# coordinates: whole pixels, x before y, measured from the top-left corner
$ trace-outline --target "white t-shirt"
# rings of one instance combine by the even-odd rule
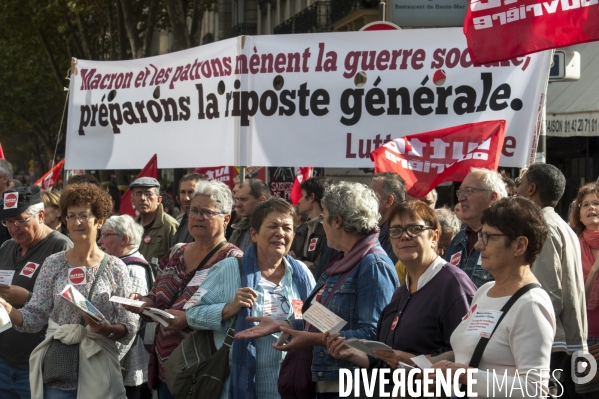
[[[264,298],[263,311],[263,316],[274,318],[278,320],[286,320],[288,317],[290,303],[284,294],[284,290],[283,288],[285,283],[284,278],[277,285],[263,278],[261,278],[259,284],[260,288],[262,289]]]
[[[550,359],[552,345],[555,334],[555,319],[553,307],[549,296],[543,289],[534,288],[518,299],[504,317],[491,338],[484,351],[475,377],[477,381],[473,390],[477,393],[479,398],[520,398],[547,397]],[[511,297],[491,298],[487,294],[496,282],[489,282],[479,288],[472,301],[470,310],[451,336],[451,344],[455,354],[455,362],[468,365],[482,333],[483,335],[489,330],[485,326],[494,325],[493,318],[509,299]],[[507,371],[507,378],[503,377]]]

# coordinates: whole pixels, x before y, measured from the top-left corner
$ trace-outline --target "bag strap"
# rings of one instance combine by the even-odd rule
[[[226,334],[225,341],[224,339],[223,345],[225,345],[229,348],[231,348],[234,341],[234,339],[236,324],[238,316],[238,314],[237,313],[234,317],[232,324],[227,331]],[[241,257],[237,257],[240,276],[242,275],[243,269],[242,259]]]
[[[472,357],[469,364],[469,367],[477,368],[482,358],[482,355],[488,343],[499,325],[509,310],[519,298],[532,289],[537,288],[541,288],[540,284],[535,283],[531,283],[519,289],[508,301],[501,309],[502,314],[495,325],[493,330],[488,338],[482,336],[475,349]]]
[[[202,269],[205,265],[212,257],[215,254],[225,245],[227,244],[227,240],[221,242],[207,254],[196,268],[195,271],[196,272]],[[176,301],[180,296],[182,292],[178,291],[173,297],[165,309],[170,309],[171,307]],[[193,277],[191,274],[191,277],[187,280],[183,286],[183,290],[187,286]],[[174,254],[172,251],[169,260],[170,260]]]

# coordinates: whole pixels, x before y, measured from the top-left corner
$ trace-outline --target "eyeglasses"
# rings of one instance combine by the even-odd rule
[[[493,234],[481,232],[478,232],[478,237],[484,246],[487,246],[489,237],[500,236],[508,236],[505,234]]]
[[[594,208],[599,208],[599,201],[593,201],[591,202],[584,202],[578,205],[582,209],[588,208],[592,206]]]
[[[16,220],[17,221],[6,220],[2,220],[2,222],[1,222],[3,226],[8,227],[12,226],[21,227],[27,224],[27,223],[32,217],[33,216],[29,216],[28,218]]]
[[[221,215],[225,213],[221,212],[218,212],[207,210],[202,209],[200,210],[193,208],[187,209],[187,213],[190,218],[194,218],[198,215],[203,218],[207,219],[211,219],[218,215]]]
[[[110,236],[119,236],[119,234],[113,233],[101,233],[100,236],[101,239],[105,239]]]
[[[271,295],[277,300],[281,303],[281,308],[285,313],[289,313],[289,312],[291,308],[290,304],[288,300],[282,293],[282,288],[283,287],[278,286],[275,290],[271,292]],[[281,291],[276,289],[280,287]]]
[[[390,237],[396,239],[401,237],[405,231],[410,238],[415,238],[421,235],[424,230],[432,230],[432,227],[423,225],[413,224],[414,225],[409,225],[404,228],[397,226],[389,228],[389,233]]]
[[[86,223],[90,220],[95,218],[96,217],[92,214],[73,215],[67,215],[65,218],[67,222],[73,222],[76,220],[80,222],[81,223]]]
[[[464,189],[458,189],[456,192],[457,197],[465,196],[469,196],[476,192],[483,191],[488,192],[493,190],[478,188],[466,188]]]
[[[138,198],[142,197],[142,196],[146,198],[151,198],[158,195],[151,191],[144,191],[146,192],[138,191],[137,192],[133,192],[132,195],[133,197]]]

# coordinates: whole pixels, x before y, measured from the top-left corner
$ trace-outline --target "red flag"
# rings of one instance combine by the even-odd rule
[[[52,189],[58,180],[65,162],[65,159],[64,159],[54,166],[33,184],[39,187],[43,190],[52,190]]]
[[[296,172],[296,176],[292,187],[291,194],[291,200],[294,205],[298,204],[301,197],[301,190],[300,186],[303,181],[308,179],[311,177],[314,167],[299,167]]]
[[[548,49],[568,46],[573,44],[599,40],[599,9],[597,0],[520,0],[516,4],[514,0],[471,0],[463,28],[467,39],[470,56],[475,65],[505,60]]]
[[[137,215],[136,211],[132,204],[131,199],[131,192],[128,188],[122,196],[121,201],[119,212],[121,214],[127,214],[135,218]],[[152,177],[158,179],[157,154],[155,154],[149,161],[137,176],[136,179],[142,177]]]
[[[234,183],[234,179],[238,174],[236,168],[232,166],[219,166],[217,167],[205,167],[197,168],[193,173],[198,173],[206,176],[207,180],[217,180],[222,182],[229,186],[230,189],[233,189]]]
[[[469,172],[471,167],[481,167],[497,170],[503,144],[506,126],[506,120],[497,120],[466,124],[428,132],[405,136],[394,140],[375,150],[369,155],[375,164],[375,173],[389,171],[397,173],[405,180],[409,195],[420,199],[442,182],[451,181],[461,181]]]
[[[0,159],[5,159],[5,158],[1,144],[0,142]]]

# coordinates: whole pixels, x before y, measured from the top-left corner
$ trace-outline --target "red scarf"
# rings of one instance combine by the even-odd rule
[[[581,253],[583,270],[583,274],[585,281],[595,261],[595,258],[590,248],[599,249],[599,231],[592,231],[585,229],[579,239],[581,247]],[[595,283],[592,289],[590,297],[587,301],[587,310],[595,310],[599,304],[599,284]]]

